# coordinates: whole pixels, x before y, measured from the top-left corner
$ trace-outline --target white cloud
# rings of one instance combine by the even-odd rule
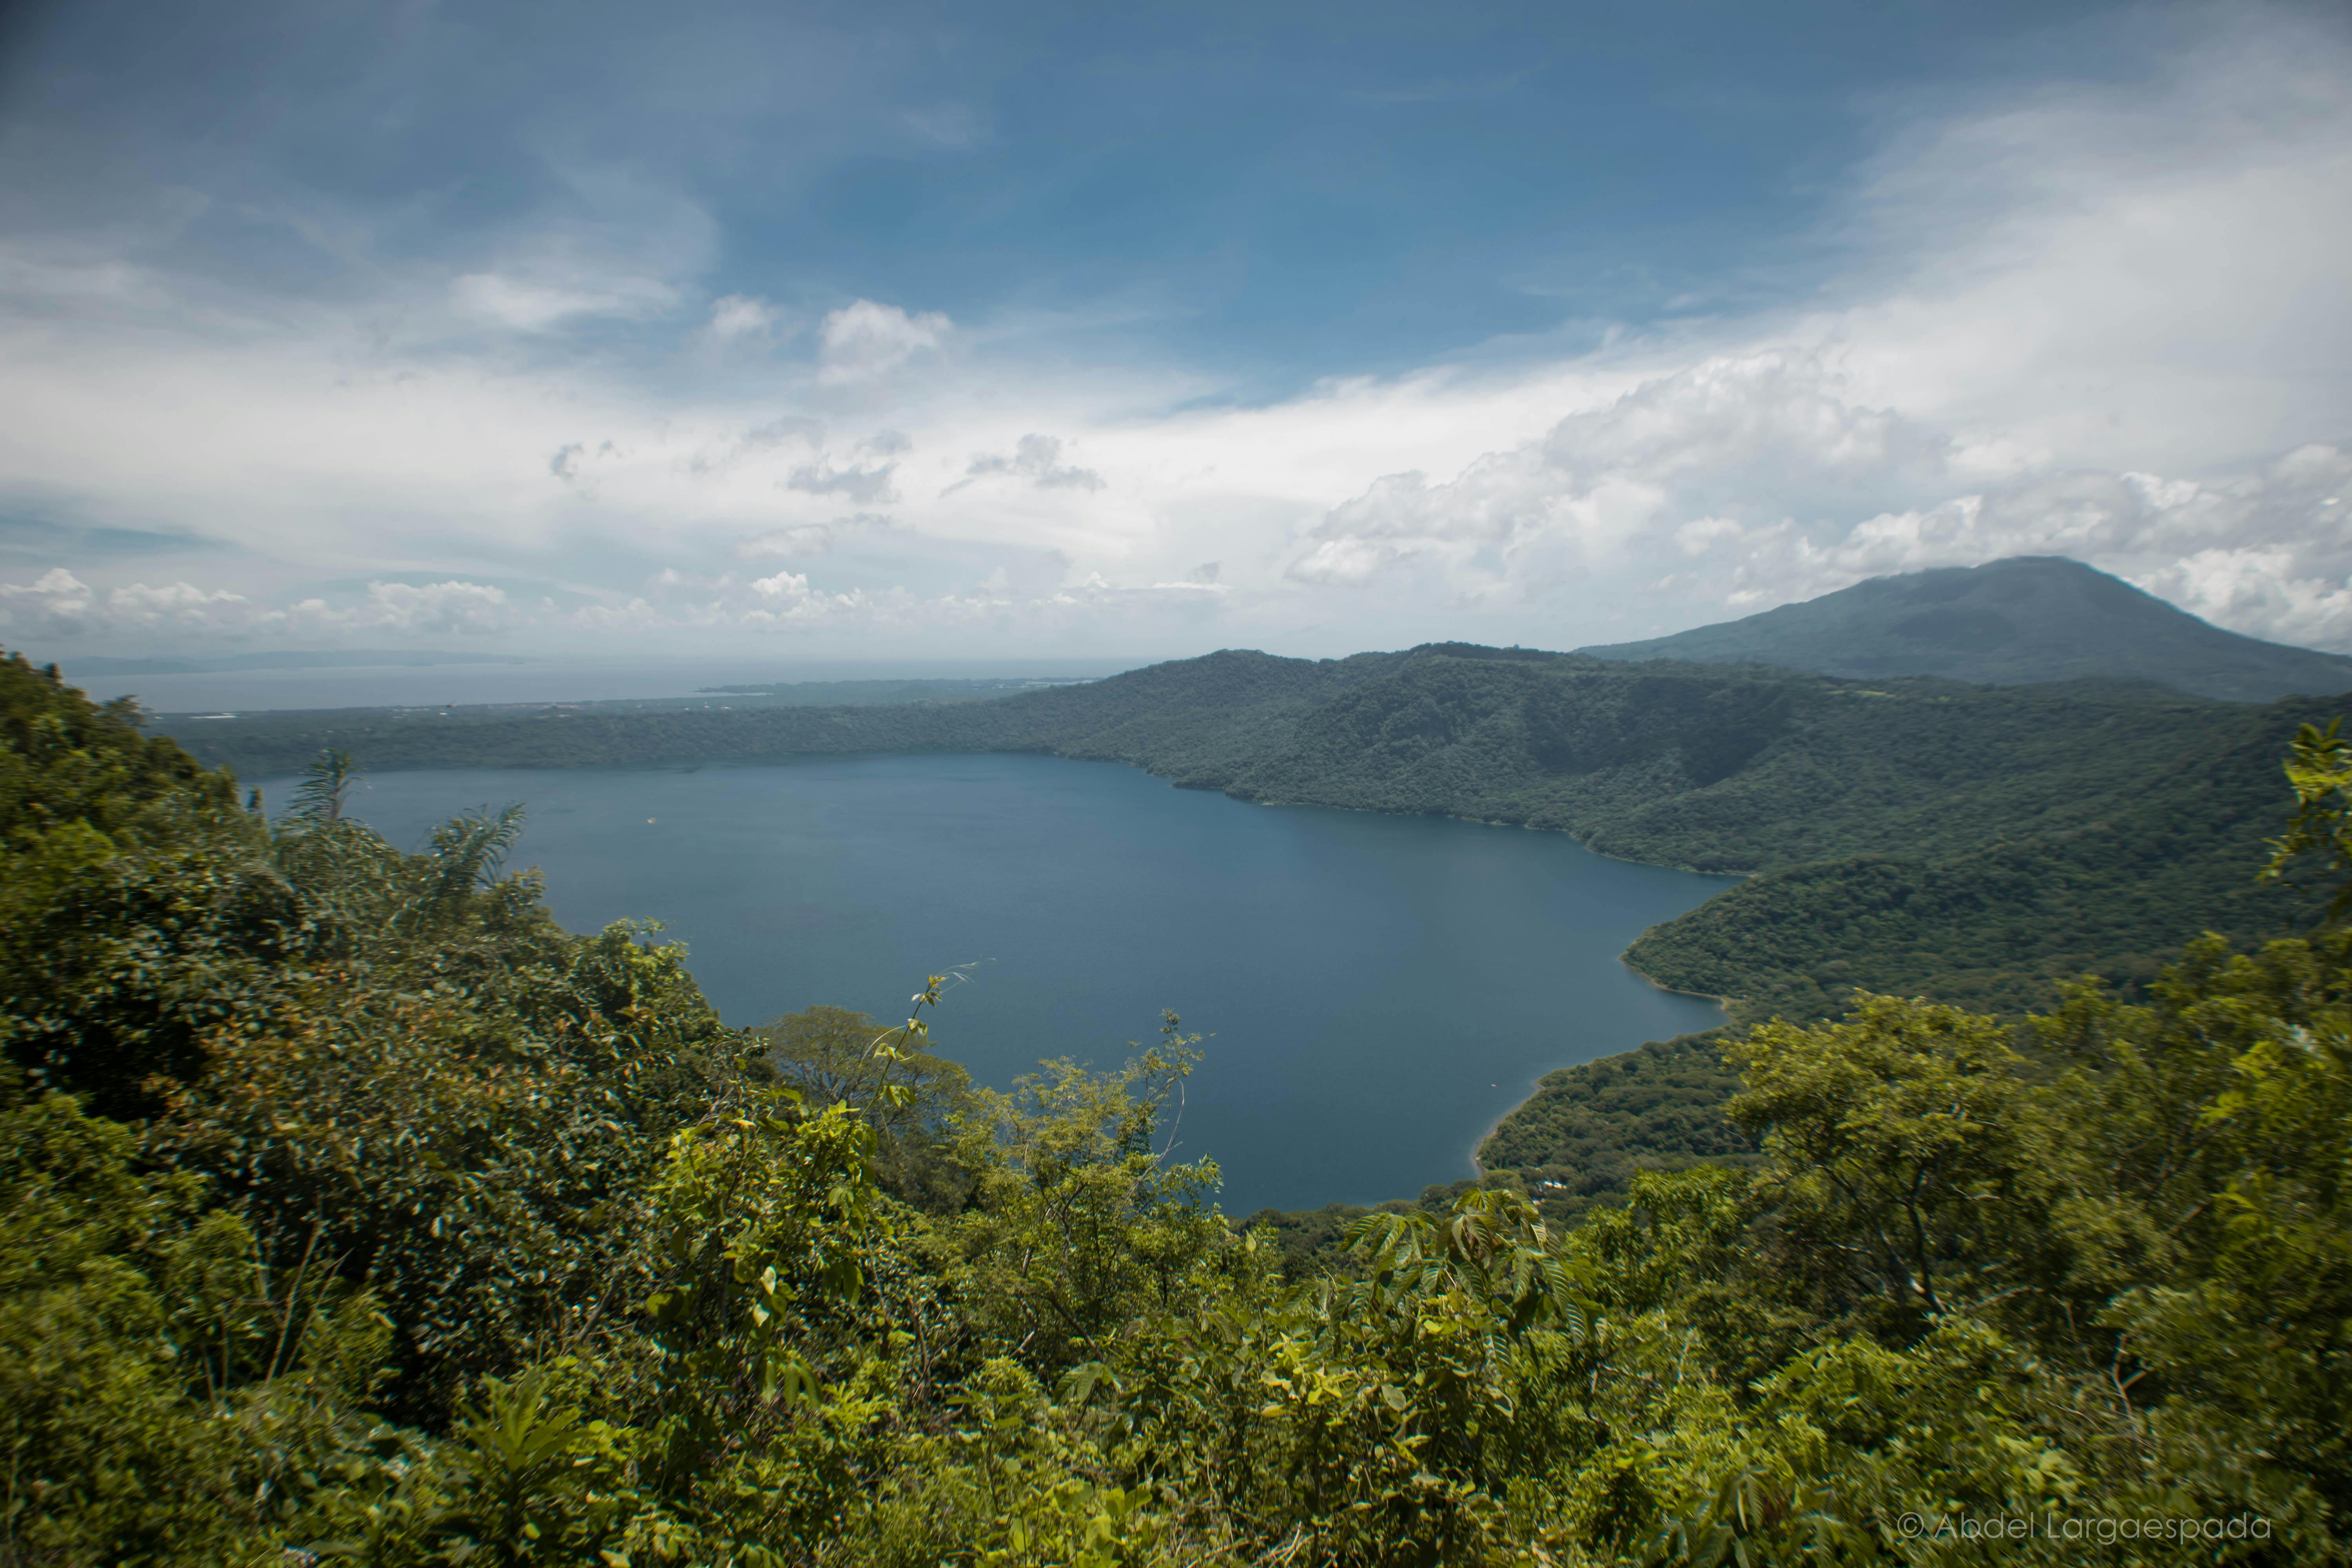
[[[2284,13],[2238,9],[2143,81],[2049,84],[1937,119],[1893,123],[1832,234],[1853,263],[1803,308],[1612,336],[1599,352],[1494,343],[1463,361],[1255,402],[1204,373],[1042,337],[1015,311],[950,321],[861,298],[822,318],[814,363],[710,349],[782,336],[781,307],[743,293],[685,312],[719,246],[706,222],[671,249],[629,237],[667,231],[663,194],[616,184],[598,220],[524,233],[457,279],[380,263],[373,295],[337,308],[247,295],[155,260],[168,246],[0,244],[0,498],[28,514],[219,541],[238,553],[143,563],[26,556],[0,613],[62,641],[180,627],[191,637],[333,636],[333,627],[482,628],[580,648],[624,627],[678,639],[822,626],[832,647],[932,653],[1015,647],[1181,652],[1224,642],[1329,654],[1445,636],[1567,646],[1654,635],[1896,570],[2032,551],[2077,554],[2239,630],[2352,648],[2344,454],[2352,445],[2352,53]],[[411,602],[320,593],[325,581],[477,585],[490,580],[531,589]],[[892,527],[853,526],[840,512],[888,502]],[[790,563],[765,594],[724,574]]]
[[[1434,484],[1420,470],[1384,476],[1324,517],[1289,572],[1305,582],[1360,583],[1407,563],[1450,574],[1458,588],[1539,581],[1567,560],[1586,567],[1613,563],[1655,534],[1673,533],[1683,547],[1735,525],[1714,512],[1725,506],[1774,510],[1798,498],[1826,508],[1934,480],[1948,466],[1951,442],[1886,410],[1857,406],[1840,396],[1839,378],[1812,353],[1785,351],[1712,360],[1642,384],[1601,408],[1564,417],[1539,439],[1482,456],[1450,480]]]
[[[801,524],[775,530],[740,541],[734,551],[741,560],[791,559],[828,554],[833,551],[835,537],[832,527],[823,524]]]
[[[731,293],[714,301],[705,331],[711,341],[721,343],[750,340],[764,340],[770,337],[781,313],[775,305],[759,298]]]
[[[455,580],[419,585],[383,582],[370,583],[364,601],[338,610],[317,599],[304,601],[291,613],[289,619],[342,630],[383,630],[418,635],[445,634],[483,635],[510,630],[520,622],[520,615],[503,590],[494,585]]]
[[[92,588],[65,568],[49,569],[29,585],[0,583],[0,626],[32,636],[101,636],[168,631],[198,634],[240,630],[249,623],[254,608],[239,595],[223,589],[209,592],[184,581],[155,587],[138,582],[108,591]]]
[[[860,504],[887,503],[898,499],[892,481],[896,465],[892,463],[835,468],[828,458],[821,458],[816,463],[794,468],[783,481],[784,489],[819,496],[837,495]]]
[[[2352,427],[2352,390],[2341,370],[2352,330],[2352,293],[2342,287],[2344,258],[2352,249],[2352,55],[2345,31],[2278,8],[2243,5],[2146,17],[2180,39],[2144,80],[2053,83],[1984,110],[1906,129],[1868,171],[1853,197],[1850,235],[1875,258],[1836,310],[1813,314],[1800,328],[1843,344],[1846,367],[1864,394],[1971,437],[1979,432],[2042,462],[2122,468],[2224,465]]]
[[[1598,411],[1569,416],[1540,439],[1480,457],[1452,479],[1433,484],[1420,471],[1386,476],[1328,513],[1287,566],[1299,582],[1360,587],[1397,574],[1442,585],[1460,602],[1535,600],[1583,575],[1669,572],[1674,597],[1739,612],[1833,590],[1871,576],[2021,554],[2064,554],[2119,574],[2221,625],[2283,640],[2352,647],[2352,530],[2340,492],[2352,489],[2352,451],[2315,442],[2253,469],[2202,479],[2128,471],[2022,466],[1988,486],[1957,438],[1843,398],[1842,376],[1813,356],[1790,353],[1715,361],[1642,384]]]
[[[738,610],[733,617],[738,625],[756,629],[799,626],[845,618],[871,618],[877,609],[897,609],[904,605],[907,595],[898,590],[878,599],[861,589],[846,593],[830,593],[812,587],[807,575],[786,572],[751,582],[750,587],[756,599],[751,607]]]
[[[841,384],[871,380],[899,368],[919,353],[941,349],[953,325],[946,315],[935,312],[909,313],[903,309],[861,299],[826,314],[820,327],[820,383]]]
[[[0,583],[0,626],[29,635],[152,637],[247,637],[351,632],[389,632],[406,635],[484,634],[511,630],[524,620],[503,590],[494,585],[458,581],[416,585],[389,582],[373,582],[360,601],[337,605],[317,596],[278,610],[227,590],[207,590],[184,581],[155,586],[138,582],[105,590],[88,585],[68,569],[50,569],[30,585]]]
[[[452,300],[466,316],[518,331],[545,334],[580,317],[608,316],[640,318],[662,313],[677,304],[677,290],[651,278],[615,278],[587,288],[566,282],[541,282],[488,271],[460,276],[451,285]]]
[[[1033,433],[1021,436],[1012,455],[980,454],[972,457],[965,470],[965,478],[944,493],[951,493],[978,479],[1001,475],[1024,477],[1041,489],[1074,489],[1092,491],[1104,489],[1107,481],[1095,470],[1058,463],[1063,444],[1058,438]]]

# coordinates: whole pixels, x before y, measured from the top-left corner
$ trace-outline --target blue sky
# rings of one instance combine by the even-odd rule
[[[0,639],[45,654],[431,643],[532,653],[1157,656],[1244,645],[1323,655],[1451,637],[1573,647],[1723,619],[1885,572],[2053,550],[2117,571],[2224,626],[2315,646],[2352,647],[2352,27],[2334,5],[639,6],[73,4],[24,13],[0,50]]]

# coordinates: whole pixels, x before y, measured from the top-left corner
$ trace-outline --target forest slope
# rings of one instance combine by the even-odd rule
[[[510,717],[389,709],[172,721],[164,727],[199,759],[253,775],[296,771],[325,747],[345,749],[365,769],[597,765],[866,751],[1025,751],[1130,763],[1186,786],[1218,788],[1244,798],[1392,812],[1444,814],[1570,831],[1606,853],[1707,870],[1753,871],[1843,854],[1969,848],[2023,822],[2049,832],[2101,819],[2095,800],[2181,757],[2232,751],[2277,728],[2253,710],[2200,700],[2139,682],[2087,682],[1990,690],[1927,679],[1870,684],[1757,668],[1612,664],[1581,657],[1432,644],[1402,653],[1312,662],[1234,650],[1150,667],[1101,681],[983,702],[899,708],[810,708]]]

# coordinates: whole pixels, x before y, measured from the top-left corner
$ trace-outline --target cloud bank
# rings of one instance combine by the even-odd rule
[[[1829,284],[1798,306],[1471,345],[1455,360],[1252,402],[1208,368],[1127,356],[1112,323],[1024,303],[971,321],[869,289],[801,302],[707,285],[721,225],[686,196],[589,169],[569,183],[562,214],[503,237],[498,254],[433,262],[336,230],[351,265],[336,298],[241,289],[171,243],[59,225],[0,233],[0,636],[58,653],[341,637],[495,638],[536,651],[747,648],[781,635],[811,652],[1181,654],[1232,644],[1328,655],[1445,637],[1564,647],[1648,637],[1822,593],[1874,574],[2030,552],[2074,555],[2236,631],[2352,651],[2352,53],[2343,31],[2294,13],[2246,8],[2175,23],[2176,46],[2127,81],[2027,84],[1927,116],[1893,112],[1817,241],[1843,258]],[[289,200],[251,221],[332,228]]]

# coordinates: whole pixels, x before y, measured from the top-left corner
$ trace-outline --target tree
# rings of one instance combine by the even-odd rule
[[[1810,1030],[1775,1022],[1725,1047],[1746,1070],[1728,1113],[1771,1154],[1781,1217],[1814,1273],[1823,1308],[1833,1313],[1866,1307],[1874,1294],[1884,1310],[1864,1312],[1901,1335],[1922,1331],[1931,1320],[2015,1283],[2013,1246],[2022,1228],[2036,1226],[2042,1201],[2031,1179],[2032,1165],[2051,1140],[2042,1110],[2017,1071],[2021,1063],[1998,1021],[1950,1008],[1857,993],[1847,1021]]]
[[[940,1213],[961,1206],[970,1193],[970,1174],[955,1164],[948,1148],[950,1121],[971,1105],[970,1075],[961,1065],[936,1053],[919,1015],[942,977],[936,977],[916,1002],[915,1017],[892,1029],[864,1014],[823,1005],[770,1021],[747,1032],[784,1080],[799,1088],[814,1109],[841,1103],[856,1110],[875,1133],[877,1179],[885,1189],[919,1207]]]
[[[951,1231],[969,1274],[973,1315],[989,1336],[1053,1369],[1097,1355],[1139,1311],[1175,1308],[1214,1284],[1234,1238],[1211,1200],[1220,1177],[1214,1162],[1171,1163],[1168,1149],[1154,1147],[1162,1116],[1197,1060],[1196,1037],[1184,1037],[1172,1012],[1163,1024],[1163,1041],[1112,1073],[1092,1074],[1066,1058],[1052,1061],[1006,1091],[981,1089],[952,1120],[954,1156],[976,1178],[971,1206]]]

